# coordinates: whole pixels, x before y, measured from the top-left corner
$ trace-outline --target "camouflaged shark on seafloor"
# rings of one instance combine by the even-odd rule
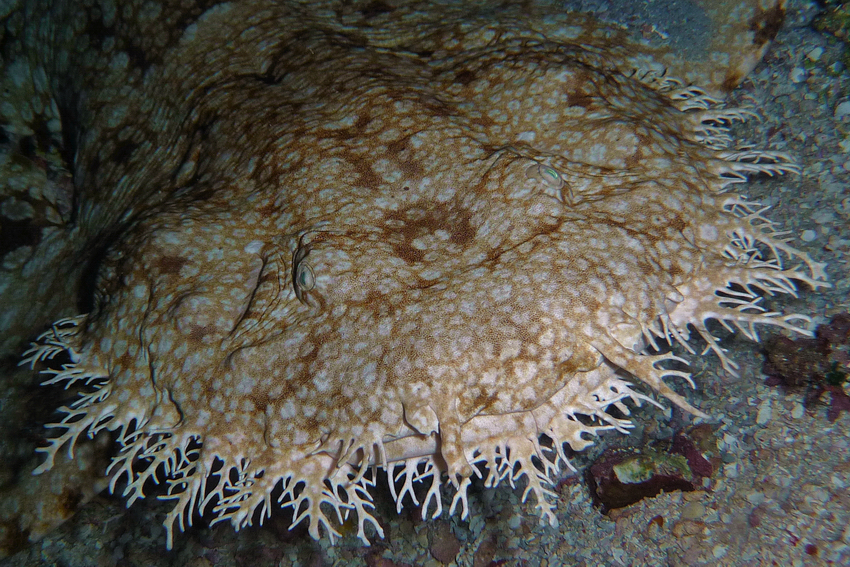
[[[763,208],[732,191],[750,175],[795,172],[799,168],[786,154],[735,148],[727,127],[750,114],[665,75],[650,49],[586,18],[545,9],[506,9],[495,19],[485,4],[433,6],[401,1],[369,15],[338,2],[221,4],[189,15],[165,1],[154,14],[129,9],[96,17],[91,9],[48,74],[50,86],[65,85],[63,108],[76,103],[75,181],[82,189],[69,239],[99,251],[91,312],[57,321],[25,354],[28,365],[47,365],[48,382],[80,389],[43,453],[42,473],[80,437],[113,430],[120,448],[109,467],[111,482],[133,503],[153,476],[164,479],[175,505],[165,521],[169,540],[202,510],[239,528],[264,519],[278,506],[293,508],[293,524],[307,521],[312,537],[338,536],[336,525],[353,514],[361,539],[384,532],[370,511],[376,470],[384,469],[399,510],[407,501],[422,505],[422,516],[441,513],[440,485],[454,484],[452,508],[467,513],[467,486],[476,474],[489,486],[524,479],[543,519],[556,522],[547,484],[566,461],[564,444],[580,451],[599,430],[631,426],[607,409],[649,400],[626,381],[626,373],[693,414],[702,415],[663,379],[691,380],[681,358],[663,351],[668,342],[690,351],[701,341],[734,370],[705,323],[715,320],[756,340],[756,325],[774,325],[806,334],[807,316],[764,311],[760,296],[827,286],[824,267],[796,249],[763,215]],[[69,78],[68,64],[108,49],[113,53],[86,67],[80,79]],[[429,484],[422,503],[413,490],[417,482]],[[94,21],[114,35],[96,39]]]

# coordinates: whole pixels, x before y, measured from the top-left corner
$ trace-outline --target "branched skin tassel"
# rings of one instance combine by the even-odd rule
[[[209,14],[175,50],[205,53],[211,45],[232,45],[228,58],[211,57],[206,73],[193,79],[191,116],[173,126],[175,139],[193,139],[178,188],[142,213],[109,249],[99,271],[95,309],[87,315],[59,321],[33,344],[24,361],[34,366],[67,351],[72,362],[50,372],[48,382],[81,386],[80,399],[64,410],[39,471],[49,469],[57,452],[102,429],[115,430],[121,449],[111,464],[112,489],[121,486],[129,504],[144,496],[143,487],[154,476],[165,480],[174,508],[165,521],[169,541],[202,510],[238,529],[264,519],[278,506],[292,508],[294,524],[307,521],[311,536],[337,538],[337,525],[353,514],[361,540],[384,533],[371,511],[375,469],[385,469],[400,510],[406,501],[421,505],[423,517],[441,513],[440,485],[454,485],[452,508],[467,514],[466,487],[477,474],[490,486],[524,479],[543,519],[556,523],[547,485],[566,460],[564,444],[580,451],[600,429],[627,430],[632,424],[605,411],[651,400],[623,379],[622,371],[693,414],[702,415],[664,380],[692,383],[681,359],[662,350],[668,342],[713,351],[735,371],[706,324],[711,320],[756,339],[759,324],[808,334],[806,315],[764,311],[760,296],[828,286],[823,266],[799,251],[765,218],[762,207],[731,191],[751,175],[794,173],[798,168],[786,154],[733,149],[727,126],[750,115],[632,62],[630,49],[592,34],[580,37],[523,28],[520,18],[465,28],[434,24],[392,42],[377,31],[351,31],[290,9],[239,34],[226,25],[233,16],[222,10]],[[425,499],[418,503],[413,485],[431,483]]]

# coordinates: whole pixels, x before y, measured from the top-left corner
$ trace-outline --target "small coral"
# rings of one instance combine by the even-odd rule
[[[824,2],[824,9],[812,20],[812,27],[818,32],[830,34],[843,41],[850,39],[850,5],[845,1],[840,1],[828,0]]]
[[[711,477],[715,468],[710,459],[716,444],[711,427],[704,424],[676,434],[671,441],[655,442],[635,452],[613,449],[607,451],[587,470],[587,480],[595,501],[606,514],[613,509],[629,506],[644,498],[652,498],[661,492],[697,490],[702,484],[703,477]]]
[[[773,386],[783,386],[790,389],[805,389],[806,406],[811,407],[829,396],[827,417],[831,422],[836,420],[842,411],[850,411],[850,398],[845,389],[850,373],[850,314],[842,313],[834,317],[828,325],[822,325],[818,327],[815,338],[803,338],[795,340],[779,335],[768,340],[765,346],[766,360],[762,370],[768,377],[766,384]]]
[[[823,2],[823,9],[812,21],[812,28],[820,33],[835,37],[845,47],[841,56],[841,62],[845,69],[850,69],[850,50],[848,50],[848,41],[850,41],[850,3],[845,1],[831,0],[827,0]]]

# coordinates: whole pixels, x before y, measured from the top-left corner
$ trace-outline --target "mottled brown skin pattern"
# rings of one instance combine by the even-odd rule
[[[610,404],[646,400],[615,373],[620,368],[684,408],[699,413],[662,381],[665,377],[689,378],[669,354],[650,355],[644,347],[659,340],[687,344],[689,325],[723,357],[704,323],[715,318],[754,336],[753,324],[774,324],[803,332],[804,316],[758,312],[759,292],[794,292],[794,281],[826,286],[823,268],[776,236],[755,205],[726,191],[750,173],[780,174],[796,168],[783,154],[727,151],[724,124],[744,116],[645,67],[635,46],[577,16],[550,14],[531,8],[464,8],[338,3],[270,4],[247,2],[216,6],[173,3],[99,18],[95,7],[78,17],[70,52],[82,67],[56,60],[56,74],[77,114],[76,180],[83,193],[77,218],[82,240],[104,244],[91,314],[57,323],[27,354],[33,364],[66,350],[73,362],[52,372],[52,383],[88,384],[48,448],[40,471],[49,470],[56,452],[80,435],[114,429],[122,446],[110,469],[114,484],[126,479],[128,502],[142,496],[143,483],[155,473],[167,479],[176,509],[165,519],[170,539],[201,508],[239,528],[270,514],[274,486],[314,537],[336,535],[335,522],[353,513],[361,539],[380,527],[369,512],[373,463],[389,469],[399,507],[410,497],[413,477],[432,481],[422,512],[440,511],[439,487],[447,476],[456,489],[452,508],[467,508],[466,488],[472,475],[485,475],[488,485],[525,476],[542,516],[555,522],[545,485],[564,460],[563,443],[581,450],[594,430],[629,426],[605,411]]]

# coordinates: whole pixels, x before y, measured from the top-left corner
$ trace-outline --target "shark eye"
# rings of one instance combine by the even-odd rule
[[[298,300],[307,304],[304,294],[315,286],[315,276],[312,268],[306,259],[311,250],[310,244],[302,244],[293,252],[292,271],[292,283],[294,292]]]
[[[534,179],[546,185],[555,189],[559,189],[564,186],[564,181],[557,170],[548,166],[540,164],[530,166],[526,170],[526,176],[531,179]]]
[[[295,286],[299,288],[303,291],[309,291],[315,286],[315,276],[312,267],[307,263],[301,260],[296,269],[295,282]]]

